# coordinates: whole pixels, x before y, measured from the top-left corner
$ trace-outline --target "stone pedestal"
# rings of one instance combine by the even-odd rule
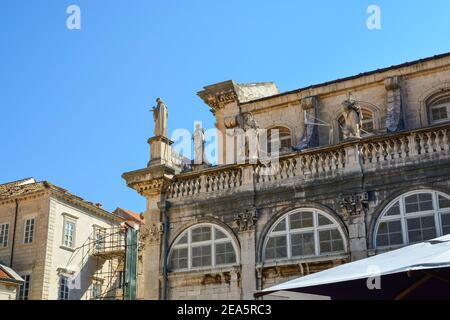
[[[172,150],[170,146],[173,144],[173,141],[164,136],[154,136],[156,137],[148,138],[148,142],[150,146],[150,161],[148,162],[148,166],[165,164],[166,165],[171,165],[172,154]]]

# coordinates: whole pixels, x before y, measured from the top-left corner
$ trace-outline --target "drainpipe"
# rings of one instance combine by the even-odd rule
[[[15,199],[15,210],[14,223],[12,239],[11,246],[10,264],[10,268],[13,269],[13,262],[15,245],[17,220],[18,219],[19,201],[18,199]]]
[[[170,231],[169,224],[170,224],[167,210],[169,206],[169,202],[163,200],[160,206],[162,216],[163,228],[162,250],[163,254],[163,300],[168,300],[168,293],[169,289],[168,278],[168,257],[169,251],[168,253],[169,245],[169,229]]]

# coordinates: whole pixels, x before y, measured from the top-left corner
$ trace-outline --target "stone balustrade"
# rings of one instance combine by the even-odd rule
[[[421,129],[369,137],[361,139],[348,141],[335,145],[321,147],[282,155],[276,160],[254,164],[247,164],[220,166],[194,172],[183,173],[175,176],[168,187],[166,195],[168,199],[183,199],[204,194],[219,193],[230,191],[235,192],[249,189],[271,187],[281,181],[286,182],[290,179],[294,181],[307,181],[332,178],[340,175],[344,175],[354,172],[368,171],[399,166],[441,158],[449,159],[449,146],[450,124],[445,124]]]

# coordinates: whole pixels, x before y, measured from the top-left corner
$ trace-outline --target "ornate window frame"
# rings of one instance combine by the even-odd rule
[[[214,269],[236,266],[240,263],[238,246],[229,231],[217,224],[205,222],[192,225],[185,229],[176,237],[171,246],[167,259],[167,263],[169,267],[169,271],[174,273],[181,272],[197,271],[201,270]],[[192,266],[192,248],[205,246],[209,245],[211,249],[211,262],[209,265],[201,266]],[[220,244],[222,243],[230,243],[233,248],[235,259],[235,261],[231,263],[217,264],[216,259],[217,259],[216,252],[216,244]],[[172,269],[171,264],[173,254],[175,249],[183,249],[187,249],[187,268],[178,268]],[[203,227],[211,227],[211,238],[207,240],[195,242],[192,241],[192,230],[194,230]],[[217,231],[222,232],[226,237],[217,239]],[[187,239],[186,243],[178,243],[186,236]]]
[[[420,190],[415,190],[404,193],[389,202],[378,217],[374,227],[373,238],[373,247],[376,249],[385,249],[387,250],[406,246],[417,242],[410,243],[409,239],[407,221],[409,219],[428,217],[433,216],[436,237],[444,235],[442,223],[442,214],[450,214],[450,207],[446,208],[440,208],[439,201],[439,195],[450,201],[450,196],[443,192],[430,189],[418,189]],[[401,233],[402,240],[402,244],[397,244],[381,246],[378,244],[377,237],[379,233],[380,224],[386,222],[396,222],[400,220],[401,231],[396,233]],[[415,195],[419,195],[420,194],[432,194],[432,209],[408,213],[406,211],[406,207],[405,198]],[[399,214],[393,215],[385,215],[392,209],[398,205]]]
[[[326,257],[341,256],[348,253],[348,243],[346,235],[341,225],[335,217],[325,211],[312,207],[302,207],[290,211],[284,214],[274,222],[266,234],[265,237],[262,248],[262,260],[264,263],[283,262],[309,258],[317,258]],[[314,254],[309,255],[297,256],[292,256],[292,251],[291,234],[300,234],[312,231],[314,234]],[[320,244],[319,231],[337,230],[342,240],[343,250],[324,253],[320,253]],[[286,242],[287,254],[286,258],[266,258],[266,251],[268,242],[272,236],[286,236]],[[289,219],[292,215],[303,212],[313,212],[313,227],[302,228],[298,229],[290,229],[290,221]],[[328,225],[320,226],[318,220],[320,214],[332,222],[332,224]],[[283,220],[285,220],[285,230],[279,231],[274,231]]]

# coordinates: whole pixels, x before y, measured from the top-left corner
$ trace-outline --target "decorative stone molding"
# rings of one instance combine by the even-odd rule
[[[236,225],[240,232],[251,231],[255,229],[257,218],[257,210],[255,209],[249,209],[242,213],[237,214],[234,220]]]
[[[345,218],[347,219],[350,217],[365,214],[368,210],[369,197],[367,191],[362,193],[356,193],[348,195],[339,195],[338,202]]]
[[[141,239],[144,243],[148,242],[149,243],[153,243],[158,241],[161,239],[163,232],[163,224],[158,222],[159,223],[153,223],[143,228],[141,232]]]
[[[168,181],[163,178],[159,178],[161,179],[156,179],[144,182],[137,184],[135,189],[142,195],[146,195],[164,193],[166,190],[168,186]]]
[[[204,100],[207,105],[211,107],[213,113],[221,109],[226,105],[230,103],[236,102],[238,98],[236,92],[232,91],[228,92],[221,92],[215,95],[208,95],[204,97]]]
[[[403,113],[402,108],[401,85],[400,77],[396,76],[392,77],[386,78],[384,82],[387,93],[387,110],[386,127],[388,132],[396,132],[402,130],[404,127]]]

